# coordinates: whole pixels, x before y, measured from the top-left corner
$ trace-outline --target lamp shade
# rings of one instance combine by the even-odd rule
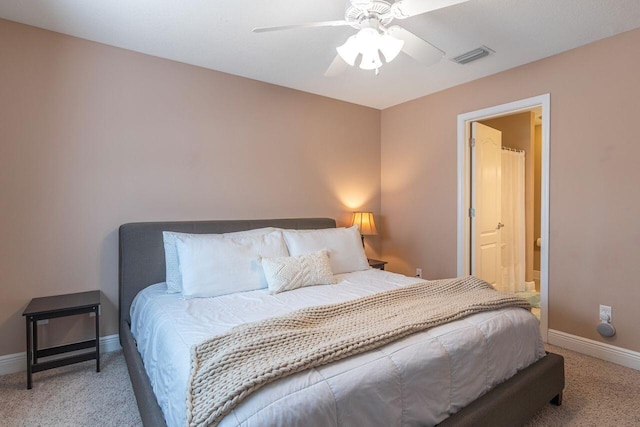
[[[380,50],[383,54],[387,63],[392,61],[399,54],[402,49],[404,45],[404,41],[396,38],[388,34],[383,34],[385,35],[380,36],[380,42],[379,44]]]
[[[367,53],[363,54],[362,59],[360,64],[360,68],[364,70],[375,70],[379,68],[383,65],[377,50],[369,51]]]
[[[357,57],[360,53],[359,44],[356,38],[356,35],[352,35],[354,36],[349,37],[343,45],[336,48],[338,53],[345,62],[351,66],[354,66]]]
[[[369,212],[353,212],[352,225],[358,225],[359,230],[361,235],[378,235],[377,230],[375,225],[373,213]]]

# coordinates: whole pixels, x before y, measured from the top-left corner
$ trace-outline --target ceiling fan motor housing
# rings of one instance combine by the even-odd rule
[[[354,28],[359,29],[366,26],[373,27],[372,22],[373,21],[377,22],[377,26],[387,26],[395,17],[390,13],[392,8],[390,3],[382,0],[370,1],[361,1],[353,0],[345,13],[345,20]]]

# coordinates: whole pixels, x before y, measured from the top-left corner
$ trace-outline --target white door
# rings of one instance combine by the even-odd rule
[[[472,174],[471,197],[472,214],[471,219],[471,274],[488,282],[498,289],[500,288],[501,268],[501,216],[501,132],[480,123],[472,122],[472,136],[471,161]]]

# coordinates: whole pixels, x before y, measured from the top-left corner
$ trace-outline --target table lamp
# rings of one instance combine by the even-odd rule
[[[352,225],[358,225],[359,230],[361,235],[363,245],[364,247],[364,235],[378,235],[377,230],[375,225],[373,213],[371,212],[359,212],[353,212]]]

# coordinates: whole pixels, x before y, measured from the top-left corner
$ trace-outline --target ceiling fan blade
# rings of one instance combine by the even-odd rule
[[[457,4],[466,2],[470,0],[401,0],[394,3],[391,8],[391,12],[394,17],[398,19],[403,19],[447,7]]]
[[[372,0],[348,0],[347,6],[351,5],[352,6],[362,10],[367,10],[367,9],[370,5],[372,2]]]
[[[336,55],[336,56],[330,65],[327,69],[324,74],[325,77],[333,77],[338,75],[344,72],[349,66],[340,56],[341,55]]]
[[[329,21],[310,23],[298,24],[281,26],[261,27],[252,28],[252,32],[256,33],[276,31],[294,29],[305,28],[326,27],[349,26],[351,25],[343,20],[338,21]]]
[[[432,65],[440,61],[444,55],[445,52],[405,29],[399,26],[393,26],[388,29],[388,33],[394,37],[404,41],[402,51],[417,61],[424,65]]]

